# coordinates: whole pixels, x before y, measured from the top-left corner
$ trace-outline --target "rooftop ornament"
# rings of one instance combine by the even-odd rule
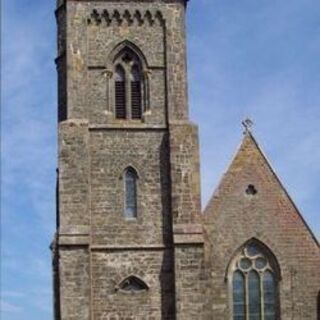
[[[250,133],[252,128],[254,124],[254,123],[250,118],[246,118],[246,119],[242,121],[242,125],[243,125],[245,129],[244,134]]]

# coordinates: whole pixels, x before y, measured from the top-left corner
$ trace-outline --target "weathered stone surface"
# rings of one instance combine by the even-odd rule
[[[198,149],[199,151],[197,126],[189,123],[170,123],[170,160],[172,187],[172,211],[174,224],[196,224],[201,222],[200,184],[200,167]]]
[[[125,41],[132,43],[142,52],[147,65],[146,71],[150,80],[150,105],[151,115],[146,114],[144,118],[147,123],[154,124],[166,124],[167,119],[173,120],[182,119],[187,120],[188,112],[187,99],[185,34],[184,28],[185,6],[184,1],[67,1],[59,6],[56,13],[58,26],[58,56],[57,63],[60,89],[59,93],[60,119],[70,118],[89,119],[91,123],[109,123],[115,121],[111,113],[113,107],[108,96],[107,80],[108,76],[105,71],[109,72],[111,63],[110,58],[115,47]]]
[[[89,253],[86,248],[78,247],[64,247],[59,249],[59,279],[60,287],[59,285],[60,305],[60,315],[57,315],[57,319],[77,320],[82,319],[90,319],[90,291],[91,286],[90,281],[90,268]]]
[[[113,318],[117,319],[173,319],[175,308],[173,267],[172,269],[173,259],[172,250],[135,249],[130,251],[124,250],[101,250],[93,252],[92,257],[92,283],[94,300],[93,303],[93,318],[101,320]],[[147,284],[148,290],[141,292],[124,292],[116,288],[120,282],[131,274],[137,276]]]
[[[59,124],[59,210],[61,214],[59,216],[59,233],[69,233],[82,234],[88,232],[90,217],[88,213],[89,195],[89,141],[88,122],[84,120],[68,120]]]
[[[251,238],[257,239],[273,253],[281,271],[279,286],[281,313],[276,319],[315,320],[320,278],[319,246],[262,154],[251,135],[246,136],[240,150],[205,211],[205,217],[201,215],[198,130],[188,119],[185,35],[185,0],[57,0],[58,48],[57,66],[58,78],[59,162],[57,200],[57,231],[53,245],[54,306],[56,320],[232,320],[232,297],[229,268],[233,256]],[[126,57],[119,54],[123,48],[133,51],[140,61],[143,88],[140,92],[143,97],[142,119],[115,119],[115,61]],[[137,217],[132,219],[125,218],[125,189],[124,172],[129,166],[137,173],[136,190]],[[125,88],[129,101],[135,99],[129,95],[132,78],[126,77]],[[244,191],[252,184],[249,194]]]
[[[185,1],[60,1],[56,14],[58,26],[58,54],[57,63],[59,86],[59,177],[58,228],[54,259],[55,280],[56,318],[61,320],[148,319],[193,319],[196,314],[201,318],[202,298],[202,283],[189,283],[203,275],[203,239],[201,222],[197,128],[188,121],[186,83],[185,38],[184,29]],[[119,49],[127,46],[135,51],[141,60],[145,85],[144,90],[145,107],[141,121],[115,119],[114,84],[114,60]],[[137,173],[137,218],[132,220],[125,219],[124,171],[130,165]],[[135,293],[124,292],[118,289],[120,283],[130,276],[135,276],[149,286],[147,291]],[[173,219],[175,215],[176,235],[173,234]]]
[[[168,133],[163,130],[144,131],[116,130],[90,131],[91,183],[91,233],[93,245],[124,245],[163,244],[170,235],[170,214],[169,203],[170,199],[169,188]],[[124,185],[123,174],[127,166],[134,167],[138,175],[138,192],[137,196],[138,216],[136,220],[129,221],[124,218]]]
[[[251,134],[247,134],[238,152],[205,211],[205,224],[208,267],[211,271],[209,296],[213,297],[208,306],[211,316],[215,319],[228,319],[230,312],[230,294],[228,290],[229,283],[227,275],[229,264],[236,252],[250,239],[257,239],[269,248],[277,260],[280,270],[279,295],[281,308],[280,313],[281,319],[287,320],[292,319],[317,319],[317,305],[316,301],[320,286],[320,257],[319,246],[316,240],[312,235],[297,209],[276,176]],[[254,196],[246,194],[247,185],[253,185],[257,192]]]

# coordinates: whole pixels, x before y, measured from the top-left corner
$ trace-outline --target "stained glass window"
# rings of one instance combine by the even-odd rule
[[[245,320],[245,281],[243,273],[239,271],[236,271],[233,276],[233,297],[234,315],[234,319],[237,320]]]
[[[256,271],[252,270],[249,272],[248,279],[248,283],[249,313],[249,319],[252,320],[260,320],[260,313],[261,309],[260,304],[261,300],[260,289],[260,282],[259,275]]]
[[[250,243],[250,244],[246,246],[245,250],[248,256],[253,257],[259,254],[260,252],[260,250],[256,243]]]
[[[264,304],[264,310],[265,320],[275,320],[276,318],[275,308],[276,302],[275,298],[276,296],[276,288],[275,284],[274,275],[269,271],[268,271],[264,273],[263,277],[263,284]]]
[[[232,278],[233,319],[234,320],[275,320],[279,319],[278,314],[278,309],[277,280],[275,262],[271,259],[269,259],[270,255],[265,251],[268,250],[258,243],[252,241],[246,245],[236,257],[232,264],[233,271]]]

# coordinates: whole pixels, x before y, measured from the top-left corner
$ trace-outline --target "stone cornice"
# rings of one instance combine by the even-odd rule
[[[87,20],[88,25],[103,25],[108,26],[112,24],[121,25],[125,23],[128,25],[134,25],[132,24],[142,25],[147,23],[151,25],[157,24],[164,25],[165,21],[162,14],[160,10],[152,11],[148,10],[144,11],[138,10],[128,10],[130,9],[118,10],[119,9],[110,10],[106,9],[102,10],[93,9],[90,14]]]

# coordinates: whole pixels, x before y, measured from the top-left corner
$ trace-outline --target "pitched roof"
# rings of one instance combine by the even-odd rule
[[[212,211],[217,207],[217,203],[220,198],[226,195],[230,189],[231,185],[235,183],[237,177],[241,171],[246,171],[246,175],[248,182],[251,178],[256,181],[260,178],[262,173],[272,181],[272,185],[278,185],[278,189],[289,202],[300,219],[303,223],[318,246],[320,247],[318,240],[306,222],[284,186],[275,172],[273,168],[251,132],[247,130],[244,135],[243,139],[228,168],[225,172],[216,189],[208,203],[204,211],[205,215]],[[260,171],[260,176],[256,173]]]

